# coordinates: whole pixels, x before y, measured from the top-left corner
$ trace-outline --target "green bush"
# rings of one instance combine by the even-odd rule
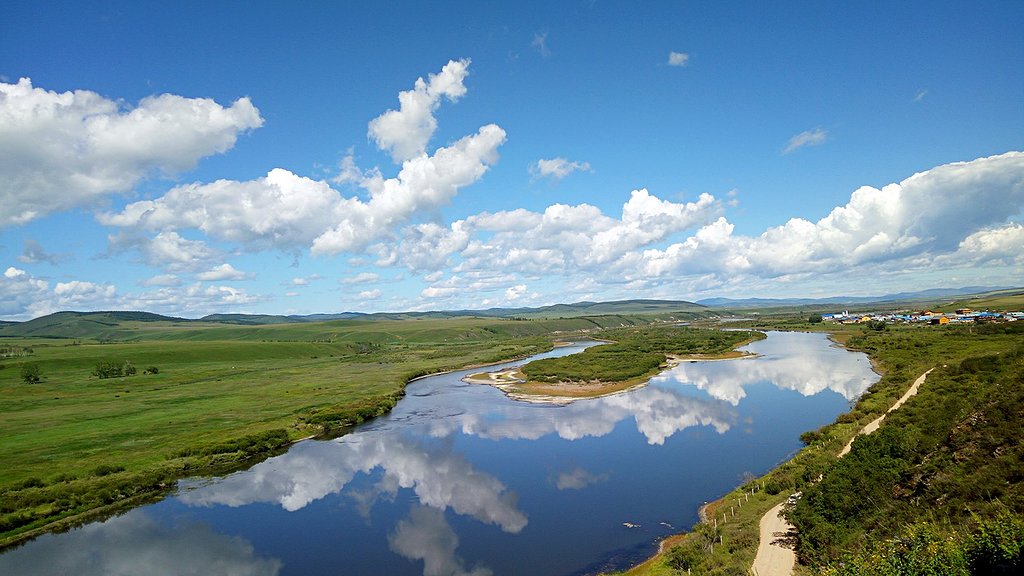
[[[109,360],[105,360],[96,364],[94,369],[92,375],[102,379],[121,377],[123,374],[123,365],[117,361]]]
[[[917,523],[904,528],[898,536],[871,544],[865,549],[858,552],[845,554],[840,560],[830,564],[821,572],[826,576],[961,576],[1017,575],[1024,569],[1024,520],[1004,510],[994,517],[979,522],[974,530],[965,535],[946,527],[933,524]]]
[[[275,450],[285,446],[290,442],[287,431],[283,429],[276,429],[244,436],[225,442],[221,442],[213,445],[190,448],[180,451],[176,455],[180,457],[197,456],[207,456],[221,454],[240,453],[245,457],[249,457]]]
[[[966,545],[966,557],[972,574],[1020,574],[1024,568],[1024,520],[1019,516],[1015,516],[1006,511],[1002,511],[993,519],[981,522],[979,528]]]
[[[102,379],[132,376],[136,374],[136,369],[130,361],[119,362],[114,360],[105,360],[96,364],[94,369],[92,375]]]
[[[33,384],[41,382],[42,377],[41,374],[41,369],[38,363],[33,362],[31,363],[27,363],[22,365],[20,374],[23,381],[27,384]]]
[[[665,555],[665,561],[668,566],[679,571],[698,570],[708,562],[708,555],[695,538],[690,538],[680,544],[669,549]]]
[[[104,464],[96,467],[93,471],[93,476],[105,476],[126,470],[123,466],[116,466],[108,465]]]

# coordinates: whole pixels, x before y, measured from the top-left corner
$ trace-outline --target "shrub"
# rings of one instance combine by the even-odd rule
[[[120,472],[126,469],[122,466],[100,465],[93,470],[93,474],[96,476],[106,476],[115,473]]]
[[[128,376],[132,376],[136,374],[136,369],[130,361],[119,362],[114,360],[105,360],[96,364],[92,374],[101,379],[114,378]]]
[[[42,487],[46,485],[40,478],[36,477],[30,477],[18,485],[18,488],[22,488]]]
[[[684,571],[698,569],[707,562],[708,558],[706,553],[695,539],[690,539],[682,543],[669,549],[665,555],[665,561],[668,566],[677,570]]]
[[[21,379],[27,384],[33,384],[41,382],[41,370],[38,363],[33,362],[29,363],[23,364],[21,370]]]
[[[822,435],[820,431],[816,430],[812,430],[804,432],[800,435],[800,439],[804,445],[810,445],[822,439]]]
[[[887,322],[880,320],[869,320],[866,325],[868,329],[881,332],[887,330]]]
[[[966,555],[972,574],[1017,574],[1024,565],[1024,520],[1006,511],[1002,511],[993,519],[982,522],[977,533],[967,543]]]
[[[120,377],[123,375],[123,368],[121,364],[112,360],[105,360],[96,364],[92,375],[96,376],[101,379]]]

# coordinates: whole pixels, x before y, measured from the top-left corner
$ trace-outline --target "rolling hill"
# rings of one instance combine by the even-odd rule
[[[627,300],[616,302],[561,304],[536,308],[494,308],[486,310],[466,310],[362,314],[358,313],[318,314],[301,316],[230,314],[214,314],[195,320],[134,311],[60,312],[22,322],[0,325],[0,338],[45,338],[111,340],[119,341],[167,337],[172,332],[179,336],[206,339],[203,335],[222,327],[221,332],[230,327],[270,328],[288,325],[303,325],[307,327],[291,334],[306,334],[313,339],[318,332],[338,331],[332,324],[346,321],[373,322],[390,322],[404,320],[439,320],[460,318],[517,319],[545,320],[567,318],[620,316],[668,319],[691,319],[709,315],[705,307],[684,301],[646,300]],[[271,332],[249,332],[243,336],[276,339],[281,335]]]

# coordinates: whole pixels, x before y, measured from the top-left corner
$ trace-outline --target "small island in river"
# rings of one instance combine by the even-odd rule
[[[682,362],[736,359],[755,356],[735,349],[765,336],[759,332],[705,330],[673,325],[605,330],[598,335],[608,342],[588,348],[579,354],[536,360],[520,367],[491,372],[476,373],[464,378],[465,382],[492,385],[514,400],[563,405],[584,398],[596,398],[620,393],[644,386],[651,377]]]

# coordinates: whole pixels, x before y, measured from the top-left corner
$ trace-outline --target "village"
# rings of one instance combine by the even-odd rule
[[[927,310],[916,312],[899,311],[895,312],[845,312],[821,315],[822,321],[844,324],[855,324],[873,322],[908,323],[936,325],[942,325],[966,323],[1001,322],[1010,322],[1024,319],[1024,311],[1006,311],[996,312],[987,310],[983,311],[961,308],[951,312],[944,313]]]

